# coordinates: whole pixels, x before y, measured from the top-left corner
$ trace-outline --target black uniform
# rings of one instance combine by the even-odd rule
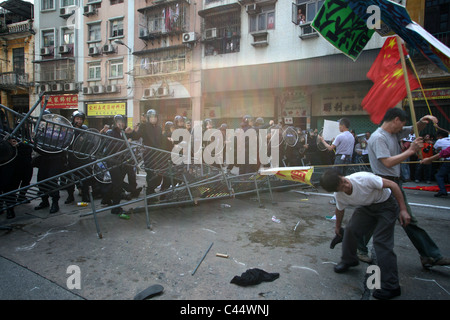
[[[159,149],[162,149],[162,131],[161,127],[157,124],[152,124],[148,122],[140,125],[138,129],[131,134],[131,139],[136,140],[142,137],[143,144],[147,146]],[[146,168],[155,168],[161,165],[161,160],[159,156],[155,159],[157,155],[157,151],[151,150],[144,150],[144,162],[146,170],[147,194],[151,194],[155,192],[155,188],[158,187],[161,181],[161,177],[153,172]],[[158,159],[158,163],[154,162]]]
[[[80,159],[75,156],[73,152],[69,151],[67,154],[67,170],[72,170],[82,166],[88,163],[86,160]],[[88,196],[89,190],[89,186],[92,182],[88,180],[85,180],[77,187],[81,188],[82,196],[82,202],[90,202],[89,195]],[[71,185],[66,188],[68,193],[68,197],[65,203],[67,204],[74,201],[74,196],[73,196],[75,189],[75,185]],[[76,141],[76,138],[80,135],[80,131],[76,130],[74,134],[75,136],[74,141]],[[83,124],[80,129],[86,130],[89,128]],[[73,144],[68,148],[72,151]],[[74,174],[76,178],[76,173],[74,173]]]
[[[121,163],[118,167],[116,161],[113,159],[107,161],[111,177],[111,191],[109,195],[112,205],[116,205],[120,203],[123,183],[125,175],[125,169],[124,171]],[[117,127],[113,125],[113,128],[107,131],[105,134],[111,137],[123,140],[123,138],[121,134],[121,130]],[[117,141],[111,144],[112,148],[110,154],[107,150],[108,155],[124,150],[125,144]],[[123,212],[123,208],[119,207],[111,210],[111,213],[115,214],[119,214]]]

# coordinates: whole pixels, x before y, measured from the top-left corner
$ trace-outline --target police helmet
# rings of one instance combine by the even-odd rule
[[[75,117],[79,117],[84,121],[86,117],[84,112],[77,110],[73,112],[72,117],[72,124],[73,122],[75,118]]]
[[[253,117],[250,115],[244,115],[242,121],[243,119],[243,123],[248,124],[253,121]]]
[[[150,118],[157,118],[158,116],[156,110],[152,109],[149,109],[146,113],[146,117],[148,122],[150,122]]]
[[[164,127],[164,131],[166,131],[166,132],[170,131],[170,128],[174,126],[174,123],[171,121],[166,121]]]
[[[117,126],[117,123],[122,122],[125,124],[126,124],[126,118],[125,116],[121,114],[118,114],[114,116],[114,122]]]
[[[176,116],[175,116],[174,120],[174,124],[176,127],[180,127],[184,126],[184,118],[182,116],[178,115]]]

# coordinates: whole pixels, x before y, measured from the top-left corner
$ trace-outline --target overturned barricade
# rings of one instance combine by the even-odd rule
[[[147,225],[150,229],[149,211],[156,208],[184,205],[195,205],[203,201],[227,198],[253,193],[257,194],[259,205],[262,206],[260,193],[269,191],[273,202],[272,190],[301,186],[295,181],[280,180],[276,175],[261,175],[257,172],[237,175],[231,173],[219,165],[210,165],[202,163],[176,165],[172,162],[171,151],[157,149],[129,141],[122,130],[122,139],[101,134],[95,129],[82,129],[73,127],[69,121],[60,115],[44,113],[47,97],[41,112],[37,118],[31,115],[43,98],[43,94],[27,114],[20,114],[0,104],[1,123],[0,128],[0,141],[2,149],[6,150],[0,160],[0,167],[8,166],[17,156],[16,143],[26,144],[45,154],[70,154],[80,160],[79,166],[14,190],[2,190],[0,197],[0,205],[5,209],[14,207],[75,185],[87,184],[94,179],[102,183],[111,183],[110,171],[121,166],[132,166],[160,178],[169,179],[169,189],[155,193],[145,192],[139,198],[122,202],[116,205],[98,208],[93,200],[92,189],[89,193],[91,211],[81,216],[93,215],[99,237],[103,237],[97,219],[97,214],[108,211],[120,206],[134,205],[136,209],[145,210]]]

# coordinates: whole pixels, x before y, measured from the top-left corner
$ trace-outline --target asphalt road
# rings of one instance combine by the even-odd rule
[[[38,300],[74,299],[101,300],[129,300],[151,285],[158,284],[164,287],[163,293],[151,299],[184,301],[201,300],[250,300],[258,302],[273,300],[372,300],[371,292],[365,287],[367,264],[363,263],[344,274],[335,274],[332,267],[340,261],[341,244],[334,249],[328,248],[334,235],[334,222],[326,217],[333,216],[334,206],[329,203],[330,197],[323,191],[302,188],[274,193],[274,204],[267,193],[262,194],[264,207],[259,207],[256,195],[239,198],[203,202],[198,205],[155,210],[150,211],[151,228],[147,229],[145,212],[134,212],[127,221],[105,211],[97,216],[103,238],[98,238],[93,216],[79,217],[90,209],[62,204],[60,213],[50,215],[45,211],[33,211],[38,201],[16,208],[16,218],[8,221],[5,214],[0,216],[0,227],[10,226],[13,230],[0,230],[0,300]],[[450,300],[450,267],[434,267],[428,271],[422,268],[418,254],[399,224],[395,230],[395,243],[402,293],[396,300]],[[433,192],[406,189],[409,201],[421,225],[437,243],[444,256],[450,256],[450,198],[433,198]],[[229,282],[252,267],[271,273],[279,273],[278,279],[245,288]],[[61,204],[67,196],[63,192]],[[413,182],[404,186],[416,186]],[[352,214],[349,209],[346,219]]]

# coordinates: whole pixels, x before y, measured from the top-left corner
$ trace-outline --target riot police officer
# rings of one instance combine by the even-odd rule
[[[86,116],[82,111],[77,110],[72,113],[71,122],[73,127],[85,130],[89,129],[84,123]],[[69,147],[69,151],[67,155],[67,169],[72,170],[86,164],[86,162],[80,159],[75,156],[72,149],[73,144]],[[82,195],[82,202],[88,202],[90,201],[88,193],[89,191],[89,183],[87,180],[82,182],[80,186]],[[74,196],[75,186],[71,185],[66,188],[68,193],[68,197],[65,202],[65,204],[69,204],[74,202]],[[76,129],[74,142],[81,132]]]
[[[162,149],[162,129],[158,122],[158,115],[155,109],[149,109],[146,114],[147,118],[147,122],[142,124],[138,127],[131,134],[132,139],[137,140],[142,137],[143,145],[158,149]],[[161,183],[161,177],[155,173],[152,169],[161,164],[155,162],[158,158],[156,150],[152,150],[146,149],[144,152],[144,163],[146,171],[147,194],[155,193],[155,188]],[[159,158],[158,162],[162,160]]]
[[[62,173],[65,155],[63,152],[53,153],[49,153],[43,150],[36,148],[36,152],[39,153],[37,157],[33,159],[33,163],[38,169],[37,182],[39,182]],[[43,190],[41,190],[41,198],[42,200],[40,204],[33,209],[39,210],[50,207],[49,213],[55,213],[59,211],[59,205],[58,203],[60,196],[59,190],[56,190],[49,193],[49,195],[43,195]],[[51,112],[47,110],[44,110],[43,114],[51,114]],[[51,208],[49,201],[50,196],[52,200]]]

